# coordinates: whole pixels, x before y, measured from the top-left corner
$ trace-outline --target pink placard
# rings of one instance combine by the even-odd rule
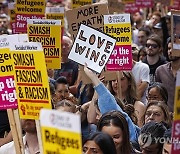
[[[170,153],[175,154],[179,154],[180,152],[180,120],[175,120],[173,123],[173,127],[172,138],[171,142],[172,140],[172,152]]]
[[[8,109],[12,109],[17,108],[17,98],[15,88],[14,76],[2,76],[4,77],[0,77],[0,110]]]
[[[107,70],[115,70],[113,71],[120,70],[132,70],[132,50],[131,45],[116,45],[109,59],[107,64],[106,65]]]
[[[147,8],[148,7],[152,8],[153,6],[153,1],[151,0],[145,0],[147,1],[141,0],[136,0],[136,6],[143,8]]]
[[[41,19],[45,16],[43,15],[38,15],[24,14],[16,14],[16,31],[15,29],[16,33],[27,33],[27,19]]]
[[[134,13],[139,12],[139,7],[135,5],[137,4],[134,3],[127,3],[129,4],[125,4],[125,12],[128,13]]]
[[[179,10],[180,5],[180,1],[178,0],[174,0],[173,3],[173,5],[169,6],[169,9],[174,9]]]

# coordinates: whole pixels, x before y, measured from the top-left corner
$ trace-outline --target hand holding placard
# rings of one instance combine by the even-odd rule
[[[114,47],[116,40],[109,36],[92,28],[89,27],[82,24],[80,27],[79,31],[72,48],[71,50],[68,58],[73,60],[83,65],[86,63],[84,62],[86,62],[89,68],[99,73],[101,72],[108,60]]]

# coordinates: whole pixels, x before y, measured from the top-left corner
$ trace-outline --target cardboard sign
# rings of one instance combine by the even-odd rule
[[[26,33],[27,31],[27,19],[40,19],[44,17],[45,11],[45,6],[46,0],[24,0],[26,1],[17,0],[16,3],[16,11],[15,9],[16,15],[16,32],[21,33]]]
[[[175,154],[179,154],[180,152],[180,147],[179,149],[180,145],[180,71],[177,72],[176,80],[177,78],[176,83],[175,99],[174,110],[174,114],[173,129],[172,138],[173,136],[173,141],[177,141],[178,142],[173,142],[172,145],[172,152],[170,153]]]
[[[117,78],[117,72],[115,71],[109,71],[105,70],[107,71],[102,71],[101,75],[100,73],[100,78],[103,77],[104,77],[104,80],[105,82],[108,81],[116,80]],[[89,78],[84,71],[84,67],[80,65],[79,66],[79,73],[81,77],[81,79],[83,83],[84,84],[88,84],[92,83],[91,79],[89,79]]]
[[[80,64],[85,65],[83,64],[87,63],[88,67],[93,70],[99,73],[101,72],[105,65],[114,47],[116,40],[90,27],[83,25],[81,25],[79,31],[72,48],[68,57],[68,58],[73,60]]]
[[[15,3],[14,2],[12,3],[8,3],[8,8],[10,19],[10,25],[12,30],[12,34],[16,34],[15,30],[16,28],[15,15],[16,17],[15,10]]]
[[[135,3],[127,3],[129,4],[125,4],[125,12],[127,13],[131,13],[132,14],[138,12],[139,12],[140,7],[139,9],[138,5],[137,7]]]
[[[17,99],[15,87],[14,78],[13,63],[11,54],[9,48],[0,48],[0,110],[9,109],[17,108]],[[3,40],[1,39],[0,39],[1,42]]]
[[[153,1],[151,0],[145,0],[147,1],[141,0],[136,0],[136,3],[135,3],[137,7],[144,8],[152,8],[153,6]]]
[[[77,8],[82,6],[92,4],[93,2],[93,0],[73,0],[72,3],[73,8]]]
[[[85,6],[75,9],[67,11],[66,10],[66,15],[69,27],[69,31],[72,36],[72,39],[75,40],[77,34],[80,26],[82,24],[86,25],[90,27],[92,27],[99,30],[99,31],[103,31],[103,26],[104,20],[103,15],[108,14],[108,8],[107,4],[91,4],[93,5],[89,5]]]
[[[18,96],[18,107],[21,119],[39,119],[39,113],[41,108],[51,108],[51,99],[47,74],[44,55],[42,47],[40,43],[29,42],[27,43],[20,43],[12,44],[11,47],[11,53],[13,61],[14,66],[15,76],[16,89]]]
[[[44,52],[47,68],[52,69],[60,69],[61,67],[61,21],[59,20],[43,20],[45,19],[38,20],[30,19],[26,22],[28,22],[28,30],[29,42],[40,42],[42,45]]]
[[[105,15],[104,18],[104,32],[116,38],[116,45],[112,53],[106,66],[107,66],[107,70],[130,70],[132,69],[132,58],[131,39],[132,41],[131,31],[130,14],[119,14],[115,15]]]
[[[61,112],[54,110],[48,110],[42,109],[40,115],[40,120],[42,136],[43,146],[43,153],[45,154],[54,153],[61,154],[59,153],[66,154],[82,154],[81,127],[80,119],[79,115],[74,114],[65,112]]]
[[[120,2],[117,0],[108,0],[108,6],[109,12],[110,14],[114,14],[115,12],[118,13],[123,13],[125,8],[125,4],[121,2]]]
[[[172,24],[171,29],[171,39],[173,47],[172,50],[172,54],[173,56],[177,56],[180,57],[180,11],[174,11],[176,10],[172,11],[171,12],[171,26]]]

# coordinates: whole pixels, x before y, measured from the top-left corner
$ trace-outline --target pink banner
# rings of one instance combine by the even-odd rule
[[[174,0],[173,3],[173,5],[168,8],[171,9],[179,10],[180,6],[180,0]]]
[[[6,109],[10,109],[17,108],[17,98],[15,88],[14,76],[2,76],[4,77],[0,77],[0,110]]]
[[[137,7],[146,8],[150,7],[151,9],[153,6],[153,1],[151,0],[145,0],[147,1],[141,0],[136,0],[136,5]]]
[[[22,14],[16,14],[16,31],[15,29],[16,33],[27,33],[27,19],[41,19],[45,16],[43,15],[36,15]]]
[[[131,45],[116,45],[109,59],[107,65],[106,63],[107,70],[115,70],[113,71],[120,70],[132,70],[132,53],[131,49],[132,51]]]
[[[175,154],[179,154],[180,152],[180,120],[175,120],[173,123],[172,139],[171,142],[172,140],[172,152],[170,153]]]
[[[134,3],[128,3],[130,4],[125,4],[125,12],[128,13],[134,13],[139,12],[139,7],[135,5],[137,4]]]

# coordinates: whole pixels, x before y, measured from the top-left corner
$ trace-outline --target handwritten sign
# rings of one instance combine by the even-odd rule
[[[105,65],[114,47],[116,40],[94,29],[84,25],[81,25],[79,31],[72,48],[71,50],[68,58],[73,60],[80,64],[84,65],[85,63],[86,62],[89,68],[99,73],[101,72]]]
[[[119,14],[115,15],[105,15],[104,18],[104,32],[116,38],[116,45],[111,55],[107,64],[107,70],[131,70],[132,68],[132,61],[131,42],[132,38],[131,37],[131,29],[130,18],[130,14]]]
[[[82,154],[81,130],[81,126],[80,119],[79,115],[74,114],[70,113],[55,111],[57,110],[52,110],[42,109],[40,115],[40,120],[42,136],[43,146],[43,153],[46,154],[50,153],[75,154]]]
[[[45,19],[38,20],[30,19],[26,22],[28,22],[28,30],[29,42],[40,42],[42,45],[44,52],[47,68],[54,69],[60,69],[61,67],[61,21],[59,20],[43,20]]]
[[[180,71],[178,71],[177,73],[176,80],[177,78],[176,83],[175,99],[174,110],[174,114],[173,129],[173,134],[172,132],[173,139],[177,139],[175,140],[180,141]],[[171,153],[175,154],[179,154],[180,152],[180,142],[173,142],[172,147],[172,151]]]
[[[67,11],[66,10],[66,15],[69,27],[69,31],[72,36],[73,40],[75,39],[78,32],[79,28],[81,24],[88,25],[86,26],[92,27],[100,31],[103,31],[103,26],[104,20],[103,15],[108,14],[108,5],[106,4],[92,4],[94,5],[90,5],[82,6],[82,7]]]
[[[20,118],[25,119],[39,119],[39,113],[41,108],[51,108],[51,104],[50,93],[47,74],[44,55],[42,47],[40,43],[29,42],[27,43],[20,43],[12,44],[11,47],[11,53],[13,61],[15,76],[16,89],[18,96],[18,107],[20,115]]]
[[[16,32],[21,33],[26,33],[27,31],[27,19],[40,19],[44,17],[45,11],[45,0],[17,0],[16,3],[16,10],[15,8],[16,16]]]

